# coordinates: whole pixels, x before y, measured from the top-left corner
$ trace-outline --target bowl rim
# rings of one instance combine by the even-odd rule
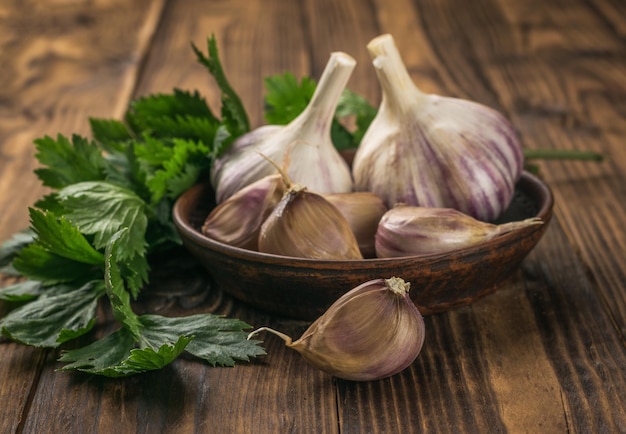
[[[208,188],[207,183],[197,183],[179,196],[175,202],[172,210],[173,220],[179,231],[199,245],[208,248],[217,253],[258,263],[285,265],[286,263],[294,267],[310,267],[311,265],[342,268],[347,266],[360,268],[381,267],[406,262],[422,261],[424,263],[436,262],[452,254],[470,254],[506,240],[519,237],[522,230],[529,234],[541,229],[541,225],[534,225],[515,231],[503,234],[477,245],[440,253],[386,258],[370,258],[347,260],[323,260],[285,256],[249,250],[233,246],[211,239],[203,234],[191,224],[189,216],[197,206],[197,196]],[[537,176],[527,171],[523,171],[515,185],[521,184],[523,191],[530,191],[533,198],[538,198],[536,204],[539,208],[534,216],[539,217],[547,224],[551,218],[554,199],[551,189]]]

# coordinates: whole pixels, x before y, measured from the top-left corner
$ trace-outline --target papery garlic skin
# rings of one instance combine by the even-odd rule
[[[357,240],[361,252],[364,258],[372,258],[376,256],[374,241],[379,221],[388,209],[380,197],[373,193],[369,192],[351,192],[349,193],[339,193],[323,195],[323,197],[336,207],[347,220]]]
[[[393,277],[389,279],[377,279],[366,282],[352,289],[341,297],[294,342],[288,336],[265,327],[250,334],[251,336],[264,329],[278,335],[285,340],[287,346],[297,351],[312,365],[338,378],[355,381],[370,381],[382,379],[396,374],[410,366],[420,353],[424,342],[425,330],[423,317],[408,295],[410,284],[401,278]]]
[[[215,207],[204,221],[201,231],[206,236],[223,243],[250,250],[258,250],[258,239],[261,226],[266,219],[280,201],[286,191],[286,187],[280,174],[273,174],[256,181],[240,190],[226,200]]]
[[[362,259],[358,243],[347,221],[337,208],[321,196],[313,192],[309,192],[304,186],[296,184],[291,186],[278,204],[264,222],[259,233],[258,246],[260,252],[286,256],[326,260],[339,260]]]
[[[355,155],[352,169],[356,191],[372,191],[383,198],[389,208],[398,203],[427,207],[454,208],[483,221],[491,221],[498,217],[511,201],[515,185],[521,174],[523,163],[522,146],[511,123],[497,111],[480,104],[465,100],[425,94],[415,86],[404,65],[391,36],[382,34],[367,45],[383,92],[382,101],[377,114],[364,136]]]
[[[331,55],[309,104],[299,116],[286,126],[267,125],[254,130],[236,139],[228,150],[214,162],[211,173],[211,181],[216,193],[216,201],[220,203],[246,185],[274,172],[274,168],[258,154],[262,154],[277,163],[285,165],[290,178],[295,182],[306,185],[309,190],[324,193],[350,192],[353,188],[352,175],[348,165],[335,148],[331,139],[331,127],[337,102],[356,64],[353,58],[343,52],[335,52]]]
[[[475,219],[455,209],[432,208],[398,205],[387,212],[382,218],[378,226],[375,238],[376,255],[380,258],[415,256],[448,252],[458,249],[474,246],[492,239],[503,234],[537,224],[544,224],[540,218],[533,218],[497,225],[483,222]]]

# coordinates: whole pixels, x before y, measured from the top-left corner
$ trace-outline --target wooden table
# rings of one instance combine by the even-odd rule
[[[204,48],[208,36],[215,33],[227,74],[245,104],[254,127],[262,124],[263,77],[285,71],[318,78],[331,50],[347,51],[359,62],[348,86],[377,105],[381,94],[364,44],[379,33],[392,33],[416,83],[425,91],[475,100],[501,110],[513,121],[528,149],[547,148],[594,150],[606,156],[604,163],[541,161],[541,174],[555,194],[555,216],[542,240],[502,289],[468,307],[427,317],[425,347],[415,363],[401,374],[378,382],[354,383],[334,379],[308,365],[278,339],[266,337],[266,358],[231,368],[215,368],[194,360],[180,359],[163,370],[120,380],[58,372],[57,352],[0,342],[0,433],[176,432],[247,433],[400,433],[418,432],[607,433],[626,432],[626,133],[626,3],[620,0],[519,1],[507,0],[375,0],[368,2],[353,0],[96,0],[5,0],[0,9],[0,240],[29,225],[27,208],[46,192],[35,176],[34,139],[45,135],[89,133],[88,117],[121,118],[131,98],[174,88],[198,89],[215,108],[219,104],[217,88],[191,52],[190,41]],[[269,325],[297,336],[307,327],[305,323],[277,318],[242,305],[213,289],[203,304],[184,310],[178,298],[162,298],[153,309],[175,314],[212,311],[259,325]]]

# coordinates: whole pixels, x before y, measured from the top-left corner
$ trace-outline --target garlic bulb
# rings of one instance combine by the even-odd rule
[[[382,197],[390,208],[398,203],[428,207],[454,208],[483,221],[494,220],[508,206],[523,165],[522,147],[510,122],[498,112],[483,105],[465,100],[425,94],[416,87],[407,71],[391,36],[383,35],[372,40],[368,46],[383,94],[378,113],[366,132],[354,158],[353,169],[356,190],[372,191]]]
[[[258,247],[260,252],[286,256],[328,260],[351,259],[362,259],[358,243],[347,221],[337,208],[320,195],[308,191],[306,187],[299,184],[291,184],[287,181],[288,191],[262,225],[259,236]]]
[[[268,331],[277,335],[283,339],[288,347],[298,351],[309,363],[326,372],[339,378],[356,381],[368,381],[382,379],[398,373],[411,365],[420,352],[424,342],[425,330],[423,318],[408,294],[410,284],[399,278],[393,277],[389,279],[376,279],[362,284],[343,295],[294,342],[289,336],[266,327],[251,332],[249,338],[262,331]]]
[[[349,193],[339,193],[323,195],[323,197],[336,207],[347,220],[356,238],[363,257],[368,258],[375,257],[375,247],[374,243],[375,235],[379,221],[388,208],[385,205],[380,197],[370,192],[353,192]]]
[[[540,218],[531,218],[520,221],[506,223],[498,225],[483,222],[475,219],[454,209],[430,208],[398,205],[387,212],[382,218],[378,226],[375,238],[376,254],[382,258],[421,255],[446,252],[479,244],[506,233],[533,225],[544,224]]]
[[[261,226],[264,221],[281,199],[286,191],[286,187],[280,174],[274,174],[265,177],[245,187],[214,208],[205,220],[201,230],[203,234],[215,240],[234,246],[250,250],[258,250],[258,239]]]
[[[333,52],[330,57],[311,100],[306,108],[299,116],[286,126],[269,125],[254,130],[238,138],[226,152],[214,162],[211,174],[211,180],[216,193],[216,201],[220,203],[246,185],[274,172],[274,168],[260,157],[259,152],[275,162],[282,162],[289,158],[288,173],[293,181],[305,185],[312,191],[323,193],[350,192],[353,186],[350,168],[335,148],[331,140],[330,132],[335,109],[339,98],[356,64],[355,60],[345,53]]]

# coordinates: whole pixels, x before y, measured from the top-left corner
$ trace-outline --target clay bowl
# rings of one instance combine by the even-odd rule
[[[461,249],[448,253],[414,257],[336,261],[323,261],[266,254],[233,247],[205,237],[200,231],[200,227],[213,206],[213,191],[207,184],[198,184],[181,195],[173,209],[173,218],[185,246],[210,273],[215,283],[224,291],[247,304],[279,316],[308,320],[316,319],[340,296],[355,286],[372,279],[396,276],[412,283],[411,296],[421,312],[425,315],[444,311],[466,305],[496,290],[508,278],[537,243],[545,231],[552,214],[553,198],[550,188],[534,175],[524,172],[516,187],[516,192],[511,204],[497,223],[541,216],[545,224],[532,226],[500,236],[474,247]]]

